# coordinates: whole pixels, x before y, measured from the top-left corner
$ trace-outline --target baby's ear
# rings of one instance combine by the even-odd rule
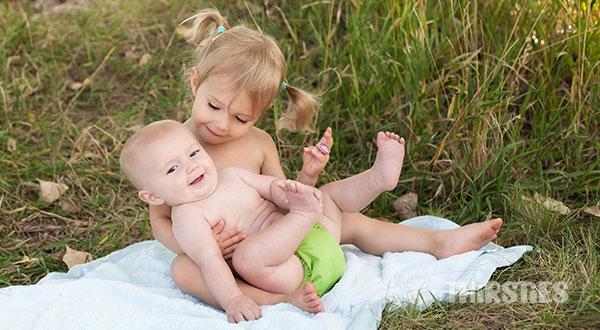
[[[151,205],[161,205],[165,203],[164,200],[163,200],[156,195],[148,191],[143,190],[138,192],[138,197],[145,202]]]

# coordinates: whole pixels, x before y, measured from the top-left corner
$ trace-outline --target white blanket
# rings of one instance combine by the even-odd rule
[[[501,247],[490,243],[482,249],[440,260],[428,254],[415,252],[387,253],[381,258],[360,252],[353,246],[343,246],[347,262],[347,271],[333,289],[322,298],[327,312],[318,314],[307,313],[289,304],[262,306],[262,319],[238,324],[228,323],[224,313],[201,302],[177,289],[170,276],[170,263],[174,255],[156,241],[144,241],[130,246],[87,264],[75,266],[66,273],[51,273],[35,285],[0,288],[0,321],[2,329],[163,329],[167,328],[180,329],[194,328],[223,329],[375,329],[380,321],[385,302],[394,301],[403,306],[415,305],[422,309],[437,300],[445,301],[456,294],[479,289],[485,286],[496,268],[510,265],[515,262],[526,252],[531,250],[530,246]],[[423,228],[446,229],[458,227],[452,221],[426,215],[408,220],[402,224]]]

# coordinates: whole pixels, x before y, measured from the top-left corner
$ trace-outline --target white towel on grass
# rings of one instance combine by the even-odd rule
[[[156,241],[144,241],[130,246],[89,263],[73,267],[66,273],[51,273],[35,285],[0,288],[0,318],[3,329],[179,329],[194,328],[217,329],[376,329],[386,302],[393,301],[400,306],[416,306],[421,309],[437,301],[446,301],[455,295],[484,287],[496,268],[511,265],[533,248],[526,246],[504,248],[491,243],[479,250],[439,260],[429,254],[413,252],[387,253],[382,257],[365,254],[352,246],[343,246],[347,262],[347,270],[343,277],[322,299],[327,312],[318,314],[307,313],[289,304],[280,304],[262,307],[262,318],[256,321],[229,324],[224,313],[201,302],[177,289],[170,276],[170,264],[175,255]],[[458,227],[455,223],[441,218],[424,216],[404,221],[403,224],[421,228],[446,229]]]

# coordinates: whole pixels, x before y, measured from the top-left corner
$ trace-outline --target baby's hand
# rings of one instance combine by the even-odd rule
[[[329,154],[333,144],[332,130],[329,126],[317,145],[304,148],[303,157],[303,168],[302,170],[303,174],[312,179],[316,179],[323,170],[327,164],[329,159]]]
[[[213,235],[215,238],[223,255],[226,260],[231,258],[239,242],[246,238],[245,234],[241,232],[240,228],[230,228],[224,231],[225,225],[224,220],[220,220],[216,225],[211,228],[213,231]]]
[[[237,323],[243,321],[258,320],[261,316],[261,311],[259,306],[251,299],[247,296],[243,295],[239,295],[229,300],[224,307],[224,309],[228,317],[228,321]]]

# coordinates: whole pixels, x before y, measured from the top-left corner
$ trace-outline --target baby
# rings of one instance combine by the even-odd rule
[[[239,227],[248,236],[236,249],[232,259],[233,267],[241,277],[254,286],[274,293],[287,293],[297,289],[305,281],[313,283],[319,296],[328,291],[339,279],[345,271],[344,255],[339,245],[341,212],[345,211],[343,204],[361,208],[372,201],[360,195],[360,190],[340,191],[331,183],[318,189],[297,182],[253,173],[239,168],[229,167],[217,170],[213,162],[194,136],[185,126],[175,121],[165,120],[147,125],[131,137],[125,145],[121,154],[121,167],[138,191],[138,197],[152,205],[166,204],[172,207],[173,234],[186,254],[199,266],[211,292],[229,316],[258,308],[254,302],[240,291],[212,233],[211,227],[222,219],[227,218],[227,225]],[[396,187],[404,155],[404,140],[392,133],[380,133],[378,140],[379,149],[375,166],[374,179],[386,178]]]

